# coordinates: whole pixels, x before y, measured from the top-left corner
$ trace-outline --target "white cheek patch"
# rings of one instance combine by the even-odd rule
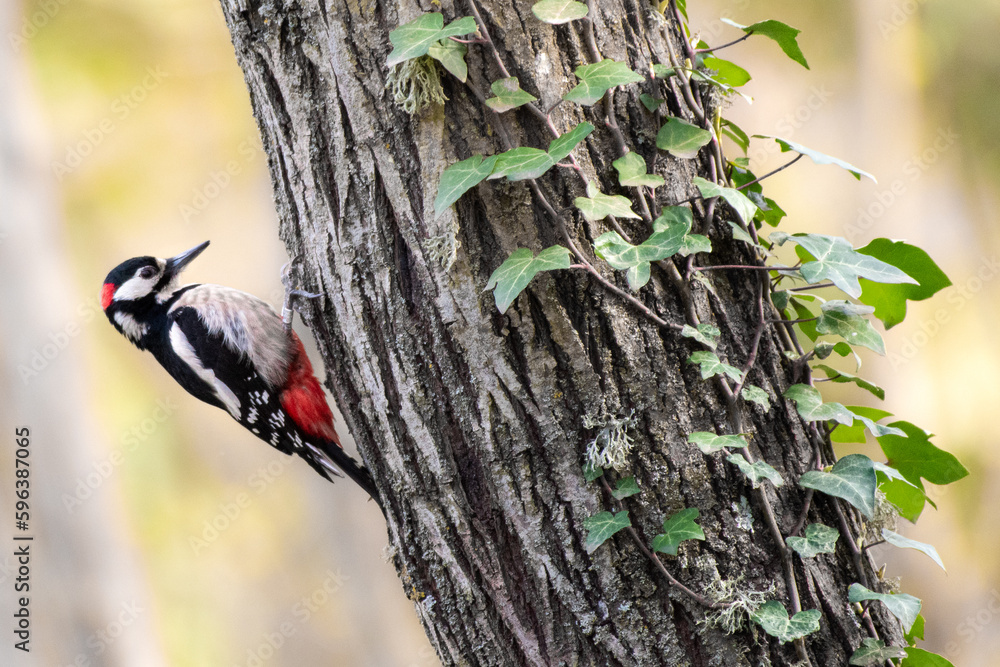
[[[132,316],[120,311],[114,313],[115,322],[120,326],[125,334],[130,340],[137,341],[143,337],[148,331],[148,326],[137,322]]]
[[[195,373],[213,389],[217,397],[223,404],[233,418],[239,420],[241,415],[241,404],[239,399],[231,389],[216,377],[215,372],[203,366],[188,339],[178,325],[174,324],[170,329],[169,338],[175,352]]]
[[[151,293],[159,280],[165,267],[165,261],[161,259],[157,259],[157,273],[153,276],[149,278],[141,278],[138,274],[123,283],[114,293],[114,300],[121,301],[137,300]]]

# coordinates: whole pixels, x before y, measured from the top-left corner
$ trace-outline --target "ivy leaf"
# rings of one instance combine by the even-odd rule
[[[694,234],[687,234],[683,240],[681,248],[678,253],[683,256],[687,256],[699,253],[709,253],[713,250],[710,239],[704,235]]]
[[[609,59],[605,59],[598,63],[583,65],[575,69],[575,73],[580,81],[576,86],[562,97],[567,101],[574,102],[585,105],[592,105],[601,99],[609,89],[621,85],[643,81],[643,77],[629,68],[627,64]]]
[[[905,479],[898,471],[884,464],[875,462],[876,472],[880,491],[885,495],[886,501],[892,504],[899,510],[899,515],[915,524],[926,504],[937,505],[927,496],[924,491]]]
[[[785,211],[771,198],[763,197],[764,205],[759,207],[758,213],[756,217],[773,227],[778,225],[782,218],[786,216]]]
[[[833,442],[844,443],[864,443],[868,440],[865,435],[865,422],[857,421],[851,425],[839,424],[830,435]],[[876,408],[865,406],[848,406],[848,410],[857,418],[863,416],[874,422],[893,415],[890,412]]]
[[[906,436],[887,435],[877,439],[888,460],[886,464],[899,471],[906,480],[923,490],[922,478],[936,485],[949,484],[968,475],[968,471],[955,456],[938,448],[929,441],[930,435],[907,421],[897,421],[890,425],[902,430]]]
[[[532,6],[532,11],[539,20],[551,24],[561,24],[586,17],[589,9],[586,4],[570,0],[543,0]]]
[[[798,612],[790,619],[786,610],[780,602],[770,599],[750,615],[751,619],[757,624],[768,634],[775,637],[783,644],[800,638],[819,630],[819,621],[822,613],[818,610],[806,610]]]
[[[714,56],[709,56],[704,58],[703,62],[704,66],[717,72],[714,79],[731,87],[738,87],[743,85],[751,80],[751,76],[746,70],[731,62]]]
[[[626,277],[628,284],[633,291],[637,291],[649,281],[651,272],[650,263],[644,262],[632,267],[627,270]]]
[[[712,135],[708,131],[675,117],[670,117],[657,133],[656,144],[659,149],[666,150],[676,157],[688,159],[696,157],[700,149],[711,141]]]
[[[944,564],[934,546],[929,544],[907,538],[884,527],[881,532],[884,540],[893,545],[902,548],[914,549],[923,553],[932,559],[942,570],[946,571]]]
[[[873,517],[875,509],[876,476],[872,459],[860,454],[852,454],[840,459],[829,472],[817,471],[808,471],[799,478],[799,485],[805,488],[811,488],[843,499],[855,506],[869,519]]]
[[[891,659],[905,658],[907,655],[907,650],[900,647],[890,646],[886,646],[883,641],[868,637],[862,640],[862,644],[851,656],[849,660],[849,665],[855,665],[863,667],[870,667],[874,665],[880,665]]]
[[[766,479],[772,482],[775,487],[779,487],[783,485],[784,481],[779,472],[763,460],[751,463],[741,454],[735,453],[728,456],[727,460],[737,466],[742,473],[751,481],[753,488],[758,488],[762,480]]]
[[[698,518],[699,514],[698,508],[685,508],[664,521],[663,528],[664,532],[653,539],[652,546],[653,551],[665,553],[676,556],[678,547],[681,542],[688,540],[704,540],[705,536],[703,530],[694,520]]]
[[[529,147],[518,147],[497,155],[497,160],[493,172],[488,178],[492,180],[505,176],[512,181],[538,178],[550,169],[558,161],[552,159],[549,153],[540,149]]]
[[[578,197],[574,199],[574,204],[588,220],[600,220],[610,215],[620,218],[630,218],[639,219],[640,217],[631,210],[632,203],[627,197],[620,195],[608,195],[599,191],[592,181],[587,188],[588,197]]]
[[[808,148],[800,144],[779,137],[768,135],[754,135],[755,137],[767,139],[774,139],[779,145],[782,152],[796,152],[806,156],[812,159],[814,163],[821,165],[830,164],[835,165],[849,172],[859,181],[862,175],[868,178],[874,182],[878,182],[873,175],[850,164],[842,160]]]
[[[924,640],[924,634],[925,618],[920,614],[918,614],[917,618],[909,633],[904,633],[904,638],[910,646],[914,645],[917,639]]]
[[[562,160],[568,156],[577,145],[593,132],[594,126],[588,122],[581,122],[570,131],[561,135],[552,141],[549,147],[548,152],[553,161],[553,164]]]
[[[818,390],[808,385],[795,384],[783,393],[784,397],[795,401],[798,413],[808,422],[833,420],[846,426],[851,426],[854,422],[855,415],[841,404],[836,402],[824,403]]]
[[[591,482],[601,477],[604,472],[600,466],[596,466],[588,460],[583,466],[584,477],[586,482]]]
[[[672,210],[678,207],[672,207],[654,221],[654,232],[647,240],[637,246],[627,243],[617,232],[611,231],[603,234],[595,240],[594,246],[596,254],[618,270],[628,270],[627,278],[632,289],[637,290],[649,280],[649,263],[672,256],[681,248],[691,223],[691,212],[687,209],[687,218]]]
[[[518,107],[538,99],[522,89],[516,76],[496,81],[491,84],[491,90],[495,97],[485,100],[486,105],[498,113],[504,112]]]
[[[465,56],[467,52],[467,47],[463,44],[454,41],[449,39],[444,39],[431,45],[428,50],[428,55],[437,60],[444,66],[446,70],[462,82],[466,82],[468,71]]]
[[[706,324],[700,324],[696,327],[685,324],[680,332],[682,336],[691,338],[701,343],[710,348],[715,349],[717,345],[717,340],[722,333],[715,325],[704,323]]]
[[[516,249],[504,263],[493,272],[488,281],[486,290],[494,290],[495,305],[501,313],[505,312],[513,301],[534,277],[541,271],[570,268],[570,250],[557,244],[540,252],[537,256],[533,256],[531,250],[524,248]]]
[[[663,104],[664,100],[645,93],[641,93],[639,97],[641,102],[651,113],[654,112]]]
[[[941,656],[919,648],[913,647],[906,648],[907,656],[901,663],[901,667],[954,667],[953,663]]]
[[[647,174],[646,169],[646,162],[641,156],[634,152],[630,151],[612,163],[613,167],[618,171],[620,185],[638,187],[645,186],[653,188],[661,186],[665,183],[663,176],[655,174]]]
[[[775,41],[786,55],[809,70],[807,62],[797,43],[797,36],[801,31],[791,27],[784,23],[776,20],[765,20],[748,26],[744,26],[722,17],[722,21],[739,29],[748,34],[759,34],[767,37]]]
[[[717,375],[723,374],[729,377],[736,382],[742,381],[742,371],[732,366],[721,361],[714,353],[705,351],[697,351],[690,355],[687,362],[699,364],[702,379],[707,379]]]
[[[825,359],[835,352],[842,357],[846,357],[854,353],[859,369],[861,364],[860,359],[846,342],[841,341],[835,344],[827,342],[820,342],[816,344],[814,348],[815,356],[820,359]]]
[[[786,538],[787,545],[804,558],[811,558],[822,553],[834,553],[836,542],[840,535],[838,530],[819,523],[815,523],[807,526],[804,532],[804,537],[790,537]]]
[[[484,159],[482,155],[474,156],[450,166],[443,171],[439,185],[438,193],[434,203],[436,217],[440,215],[466,192],[490,175],[498,158],[494,156]]]
[[[427,54],[431,46],[437,42],[448,37],[464,35],[474,32],[478,29],[475,19],[471,17],[464,17],[452,22],[445,29],[443,15],[439,13],[427,13],[410,22],[405,24],[390,32],[389,38],[394,48],[387,58],[387,66],[391,67],[401,62]]]
[[[914,623],[921,608],[921,602],[918,598],[904,593],[894,594],[883,594],[874,592],[858,583],[853,583],[848,589],[848,601],[854,603],[869,600],[876,600],[882,602],[891,613],[897,617],[903,626],[904,631],[909,632]]]
[[[858,279],[863,278],[882,283],[906,283],[917,284],[915,280],[898,268],[869,255],[859,254],[844,238],[815,234],[793,234],[786,239],[796,243],[807,251],[814,257],[815,261],[806,262],[799,268],[803,278],[810,284],[816,284],[826,279],[830,280],[840,289],[851,297],[858,298],[862,291]]]
[[[641,492],[633,475],[623,479],[619,480],[615,490],[612,491],[612,496],[619,500],[635,495]]]
[[[742,151],[745,155],[749,147],[750,139],[748,135],[737,125],[729,120],[723,119],[720,126],[723,133],[731,139]]]
[[[884,389],[864,379],[852,374],[836,369],[824,364],[816,364],[813,368],[823,371],[832,382],[837,383],[853,383],[859,387],[868,391],[881,400],[885,399],[885,393]]]
[[[860,306],[844,300],[833,300],[822,304],[820,317],[816,324],[817,333],[837,335],[845,339],[850,344],[866,347],[884,356],[885,348],[882,338],[865,315],[875,311],[871,306]]]
[[[695,445],[705,454],[710,454],[728,448],[742,449],[748,446],[748,444],[742,435],[717,435],[710,432],[701,431],[689,434],[688,438],[688,442]]]
[[[613,515],[609,512],[605,511],[584,519],[584,527],[588,532],[585,543],[585,547],[588,554],[592,553],[619,530],[632,526],[626,509]]]
[[[768,394],[762,388],[749,384],[745,384],[741,391],[741,395],[745,400],[753,402],[757,404],[766,412],[770,412],[770,402]]]
[[[750,224],[758,207],[741,192],[733,188],[723,187],[701,177],[693,177],[692,182],[698,189],[703,199],[708,199],[714,197],[721,197],[734,209],[745,224]]]
[[[886,329],[893,327],[906,317],[906,300],[924,300],[952,283],[923,249],[900,241],[878,238],[856,252],[874,257],[888,264],[896,267],[915,280],[918,284],[884,284],[864,280],[861,284],[862,290],[859,300],[875,308],[874,315],[883,322]]]

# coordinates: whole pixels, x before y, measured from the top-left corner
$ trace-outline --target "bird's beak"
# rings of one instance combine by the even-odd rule
[[[178,274],[209,245],[210,241],[206,241],[176,256],[166,260],[166,264],[165,273],[171,277],[175,276]]]

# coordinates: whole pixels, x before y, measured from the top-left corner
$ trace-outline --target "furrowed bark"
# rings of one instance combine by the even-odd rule
[[[503,316],[484,287],[492,271],[516,248],[541,249],[564,241],[561,230],[526,183],[483,182],[436,220],[432,205],[443,168],[475,154],[493,155],[511,144],[546,148],[553,135],[525,108],[498,117],[480,102],[501,73],[487,44],[469,44],[469,86],[443,74],[447,103],[410,116],[397,106],[385,86],[389,31],[427,11],[442,11],[447,21],[474,13],[466,2],[299,2],[285,5],[223,0],[222,4],[267,152],[283,240],[300,261],[299,286],[327,297],[306,314],[325,361],[329,384],[383,496],[396,568],[443,663],[457,665],[615,665],[790,664],[796,650],[747,627],[732,636],[702,622],[708,610],[672,586],[623,531],[588,556],[582,520],[611,506],[597,483],[584,482],[582,454],[595,432],[584,428],[583,415],[623,417],[635,411],[634,446],[626,475],[634,474],[644,493],[624,501],[639,535],[650,542],[665,517],[685,507],[699,507],[706,541],[682,545],[679,558],[662,556],[670,573],[702,595],[718,580],[739,580],[739,590],[769,590],[790,609],[779,549],[744,477],[720,456],[705,456],[685,441],[692,430],[731,432],[725,398],[686,361],[697,344],[653,323],[582,271],[562,271],[537,277]],[[574,68],[592,61],[584,21],[553,27],[534,19],[529,1],[475,3],[509,72],[548,109],[575,83]],[[813,464],[814,449],[793,406],[779,397],[793,380],[776,328],[768,326],[761,337],[749,381],[768,390],[774,404],[769,414],[751,405],[740,407],[754,455],[774,465],[789,483],[765,491],[786,536],[802,512],[805,493],[792,483]],[[860,574],[843,543],[836,554],[794,564],[802,608],[822,610],[821,630],[805,641],[815,665],[843,664],[865,635],[845,599],[849,583],[876,578],[867,559]],[[715,271],[692,283],[690,309],[722,329],[720,355],[739,367],[748,359],[759,318],[757,272]],[[591,6],[597,50],[642,72],[668,58],[664,28],[677,34],[643,2],[608,0]],[[574,153],[584,173],[609,193],[620,192],[611,162],[621,156],[601,103],[587,108],[563,102],[551,116],[559,133],[586,119],[598,128]],[[572,209],[573,198],[585,194],[580,178],[557,166],[536,183],[568,226],[572,239],[592,261],[592,240],[608,229],[604,222],[588,222]],[[656,120],[637,100],[649,82],[616,93],[613,110],[627,146],[654,164]],[[705,160],[678,160],[661,153],[655,160],[668,185],[656,191],[659,206],[696,196],[690,177],[709,174]],[[688,310],[675,286],[655,266],[652,282],[638,294],[643,303],[670,323],[683,324]],[[719,264],[754,261],[729,238],[728,227],[696,219],[715,244]],[[814,497],[808,520],[838,525],[830,500]],[[876,626],[886,641],[901,639],[898,625],[874,609]],[[639,240],[649,234],[646,221],[628,221],[625,230]],[[683,98],[669,98],[669,113],[691,118]],[[604,267],[602,275],[627,290],[623,277]],[[853,510],[846,519],[859,531]]]

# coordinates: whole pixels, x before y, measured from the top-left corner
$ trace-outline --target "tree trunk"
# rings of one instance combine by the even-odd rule
[[[474,13],[473,2],[301,2],[278,5],[258,0],[223,0],[222,4],[269,158],[282,235],[292,255],[300,255],[300,285],[327,296],[306,313],[324,358],[330,386],[383,496],[395,566],[443,663],[459,665],[616,665],[789,664],[807,654],[816,665],[843,665],[865,635],[846,598],[849,584],[876,580],[868,557],[854,557],[842,536],[835,554],[802,561],[777,540],[797,525],[805,494],[793,482],[830,449],[779,395],[795,380],[776,327],[764,326],[750,380],[771,394],[771,411],[731,398],[685,361],[699,346],[670,328],[658,326],[583,270],[540,275],[502,316],[484,288],[491,273],[517,248],[540,249],[569,242],[538,196],[552,202],[574,243],[593,259],[592,240],[608,229],[604,221],[589,222],[571,208],[584,189],[570,169],[554,168],[533,184],[484,181],[436,220],[432,205],[443,168],[475,154],[492,155],[514,146],[546,147],[553,137],[537,116],[521,109],[498,116],[482,104],[492,82],[503,77],[487,44],[469,44],[467,86],[443,76],[448,102],[411,116],[396,105],[386,85],[389,31],[427,11],[442,11],[447,21]],[[706,540],[682,544],[678,557],[661,556],[668,572],[704,597],[764,591],[794,612],[792,581],[804,608],[822,611],[821,629],[801,643],[780,644],[747,622],[733,635],[706,621],[714,612],[668,581],[625,530],[588,556],[583,519],[615,506],[598,482],[586,482],[581,467],[585,449],[597,432],[584,426],[584,417],[622,418],[634,413],[633,448],[621,476],[634,475],[643,493],[624,501],[638,535],[648,544],[667,515],[697,506]],[[576,82],[573,70],[601,53],[644,73],[679,44],[676,24],[659,19],[646,1],[605,0],[590,7],[596,41],[588,43],[586,20],[553,27],[534,19],[529,0],[473,0],[509,72],[548,109]],[[686,286],[681,259],[654,267],[652,283],[637,293],[643,304],[669,322],[710,321],[723,331],[718,355],[739,368],[748,361],[759,322],[760,272],[707,272]],[[614,133],[605,127],[606,108],[612,108],[626,143],[667,179],[655,205],[676,204],[697,195],[690,178],[711,175],[707,160],[655,156],[658,119],[640,106],[638,93],[653,91],[649,82],[620,91],[608,107],[561,104],[551,116],[560,133],[587,119],[599,128],[573,152],[584,173],[610,194],[618,191],[611,162],[622,154]],[[691,431],[733,432],[752,432],[752,453],[779,469],[787,484],[756,492],[722,454],[707,456],[686,441]],[[718,264],[755,261],[731,239],[726,225],[696,217],[696,230],[712,237]],[[816,493],[807,518],[859,533],[857,513]],[[874,625],[885,641],[902,639],[898,624],[875,609]],[[682,98],[667,99],[670,115],[692,118]],[[604,266],[601,273],[627,291],[623,278]],[[627,231],[641,239],[649,233],[640,220]]]

